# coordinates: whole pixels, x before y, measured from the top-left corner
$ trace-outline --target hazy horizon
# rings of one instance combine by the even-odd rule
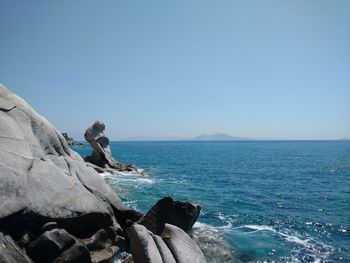
[[[0,17],[0,83],[24,99],[57,128],[78,140],[82,140],[85,129],[98,119],[106,123],[106,133],[112,141],[138,136],[155,138],[178,137],[191,138],[202,134],[223,133],[238,137],[295,140],[341,139],[350,137],[350,1],[344,1],[188,1],[184,2],[140,1],[104,1],[103,5],[93,1],[37,1],[33,2],[1,0]]]

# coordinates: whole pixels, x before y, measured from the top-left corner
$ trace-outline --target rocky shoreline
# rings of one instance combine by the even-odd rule
[[[204,255],[198,246],[187,233],[198,218],[200,207],[189,202],[174,201],[170,196],[159,200],[145,215],[125,206],[116,194],[97,172],[116,169],[122,171],[138,171],[136,166],[122,164],[113,159],[109,146],[109,140],[104,134],[104,125],[98,121],[86,131],[85,137],[95,151],[85,160],[70,148],[64,136],[22,99],[0,85],[0,259],[0,263],[19,262],[110,262],[113,256],[123,251],[130,251],[132,255],[122,261],[139,263],[148,262],[162,263],[175,262],[206,262]]]

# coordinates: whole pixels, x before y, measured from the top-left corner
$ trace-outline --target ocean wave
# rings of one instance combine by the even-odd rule
[[[112,180],[121,183],[125,182],[126,183],[132,183],[136,182],[139,183],[152,184],[155,182],[154,178],[150,177],[148,174],[144,173],[145,172],[140,173],[133,171],[124,171],[122,172],[118,171],[114,171],[112,172],[104,172],[100,174],[103,178]],[[142,171],[144,170],[140,169],[138,169]]]
[[[267,231],[276,232],[276,230],[269,226],[263,225],[242,225],[244,226],[240,226],[233,228],[236,229],[244,229],[253,230],[251,231],[244,231],[247,233],[254,233],[260,231]]]
[[[209,262],[218,263],[226,263],[231,262],[234,258],[234,252],[232,248],[225,240],[223,234],[222,228],[213,226],[205,223],[200,222],[196,222],[192,230],[191,234],[192,238],[196,241],[203,251]]]
[[[278,230],[270,226],[264,225],[244,225],[233,228],[232,230],[245,230],[241,233],[248,234],[253,234],[257,232],[266,231],[270,232],[274,235],[281,238],[287,242],[295,244],[294,248],[291,250],[290,257],[285,260],[290,260],[294,262],[303,262],[305,261],[320,262],[328,259],[334,249],[333,247],[318,240],[314,238],[308,237],[303,237],[295,231],[285,229],[281,230]]]
[[[224,225],[216,227],[218,229],[231,229],[236,220],[236,216],[234,215],[226,215],[220,212],[218,214],[217,212],[217,217]]]

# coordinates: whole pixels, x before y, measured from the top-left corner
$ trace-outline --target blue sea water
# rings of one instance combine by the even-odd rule
[[[198,221],[195,225],[192,234],[204,251],[210,262],[350,262],[350,141],[248,141],[226,142],[203,142],[186,141],[182,142],[111,142],[111,149],[116,160],[127,163],[131,162],[144,169],[146,175],[120,174],[110,175],[104,174],[104,178],[128,205],[143,212],[147,211],[156,201],[165,196],[171,196],[179,200],[189,200],[201,205],[202,211]],[[73,148],[83,156],[91,153],[91,148],[87,146],[83,148]]]

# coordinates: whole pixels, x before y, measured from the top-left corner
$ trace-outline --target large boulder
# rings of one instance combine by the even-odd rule
[[[154,240],[151,235],[154,235],[143,226],[138,224],[134,224],[126,229],[128,236],[130,240],[130,246],[134,261],[137,263],[163,263],[162,257]]]
[[[104,122],[97,121],[87,129],[84,135],[85,138],[90,144],[93,149],[93,151],[91,155],[84,158],[86,162],[92,163],[92,164],[98,166],[96,167],[101,167],[108,170],[110,168],[115,169],[119,171],[133,171],[137,172],[139,170],[132,164],[123,164],[117,161],[113,158],[111,150],[109,144],[109,138],[104,134],[105,126]],[[99,172],[101,170],[95,169]]]
[[[39,229],[45,222],[54,221],[62,227],[74,234],[91,233],[113,224],[115,213],[122,222],[129,214],[136,219],[142,215],[127,209],[109,186],[94,169],[88,167],[82,158],[75,152],[71,150],[61,133],[50,123],[40,115],[22,99],[9,91],[4,87],[0,85],[0,202],[0,230],[5,228],[13,237],[19,234],[24,228]]]
[[[27,249],[28,255],[36,262],[48,263],[51,262],[65,250],[70,247],[75,243],[75,238],[68,233],[63,229],[53,229],[53,230],[45,232],[37,238],[37,239],[30,243]]]
[[[154,234],[141,225],[137,224],[134,224],[126,229],[130,242],[131,252],[135,263],[207,263],[206,259],[201,250],[195,242],[188,234],[181,229],[175,226],[169,224],[165,224],[163,231],[160,236]]]
[[[170,197],[164,197],[155,204],[138,222],[143,225],[148,229],[154,233],[158,235],[162,233],[165,223],[168,223],[176,226],[182,229],[186,232],[190,230],[196,221],[199,215],[200,211],[200,205],[195,205],[189,202],[175,201]]]
[[[176,263],[176,261],[170,250],[167,246],[163,239],[159,236],[157,235],[153,235],[152,237],[156,244],[160,254],[164,263]]]
[[[206,259],[203,253],[199,247],[191,237],[185,232],[181,229],[173,225],[165,224],[165,226],[161,236],[171,251],[177,263],[189,263],[187,262],[196,263],[207,263]]]

